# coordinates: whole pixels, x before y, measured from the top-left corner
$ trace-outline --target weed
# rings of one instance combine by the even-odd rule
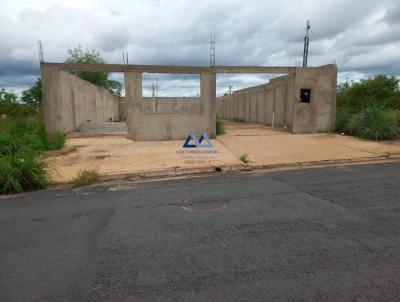
[[[244,162],[242,163],[246,164],[250,163],[250,161],[248,153],[243,153],[239,158],[241,162]]]
[[[376,140],[394,139],[397,134],[397,120],[396,111],[386,108],[382,106],[367,106],[366,108],[362,109],[360,113],[354,114],[351,118],[348,124],[348,130],[351,134],[359,136],[361,138]]]
[[[0,121],[0,194],[19,192],[41,188],[45,187],[48,182],[52,170],[50,166],[39,159],[39,155],[45,150],[58,148],[62,146],[64,142],[64,135],[59,135],[59,140],[54,146],[49,143],[47,139],[47,134],[43,124],[38,114],[33,116],[14,118],[7,118]]]
[[[234,122],[243,123],[245,122],[244,118],[236,117],[234,118]]]
[[[351,111],[349,107],[341,107],[343,108],[338,108],[336,114],[336,118],[335,131],[341,133],[346,132],[348,124],[352,116],[352,115]]]
[[[49,142],[48,145],[48,149],[51,150],[56,150],[60,149],[64,146],[65,142],[65,137],[64,133],[58,133],[56,136],[56,140],[53,144],[53,142]]]
[[[220,135],[225,133],[224,124],[220,116],[217,113],[216,120],[216,135]]]
[[[100,176],[97,169],[93,169],[89,170],[80,170],[75,178],[72,179],[72,183],[74,187],[79,187],[89,185],[97,182],[100,180]]]
[[[0,194],[16,193],[28,190],[43,188],[47,185],[49,178],[49,171],[44,163],[35,157],[36,153],[28,150],[24,150],[13,154],[0,155]]]

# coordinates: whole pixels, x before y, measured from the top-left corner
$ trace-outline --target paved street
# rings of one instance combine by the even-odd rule
[[[397,301],[400,296],[400,163],[383,164],[329,168],[259,174],[222,175],[188,179],[100,186],[77,189],[58,189],[36,192],[0,200],[0,301],[214,301]],[[215,205],[221,208],[211,210]]]

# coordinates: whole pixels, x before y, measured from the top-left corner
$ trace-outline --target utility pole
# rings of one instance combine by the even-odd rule
[[[306,31],[306,36],[304,38],[304,43],[303,60],[303,67],[307,67],[308,55],[309,43],[309,39],[310,25],[310,20],[307,20]]]

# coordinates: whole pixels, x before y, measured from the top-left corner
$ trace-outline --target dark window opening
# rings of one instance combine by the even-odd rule
[[[300,102],[303,103],[310,103],[311,95],[311,89],[301,89],[300,92]]]

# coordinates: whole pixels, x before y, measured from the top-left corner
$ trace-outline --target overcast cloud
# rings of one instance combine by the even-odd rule
[[[22,1],[0,0],[0,86],[18,92],[29,87],[39,75],[37,40],[43,40],[45,61],[62,62],[67,58],[67,49],[79,45],[100,50],[105,60],[110,63],[122,63],[122,52],[128,51],[130,63],[147,64],[209,65],[209,32],[216,31],[216,65],[267,65],[292,66],[302,58],[303,42],[306,20],[310,18],[312,30],[310,45],[309,66],[315,66],[332,63],[335,59],[339,69],[339,83],[347,78],[355,80],[378,73],[382,73],[399,76],[400,72],[400,0],[368,0],[249,0],[243,1],[227,0],[121,1],[77,0],[59,1]],[[199,85],[197,77],[159,77],[159,95],[181,94],[196,95]],[[224,93],[230,84],[235,89],[264,83],[269,75],[226,75],[218,77],[218,93]],[[148,94],[155,75],[148,75],[144,87]],[[122,79],[121,75],[112,74],[113,78]]]

